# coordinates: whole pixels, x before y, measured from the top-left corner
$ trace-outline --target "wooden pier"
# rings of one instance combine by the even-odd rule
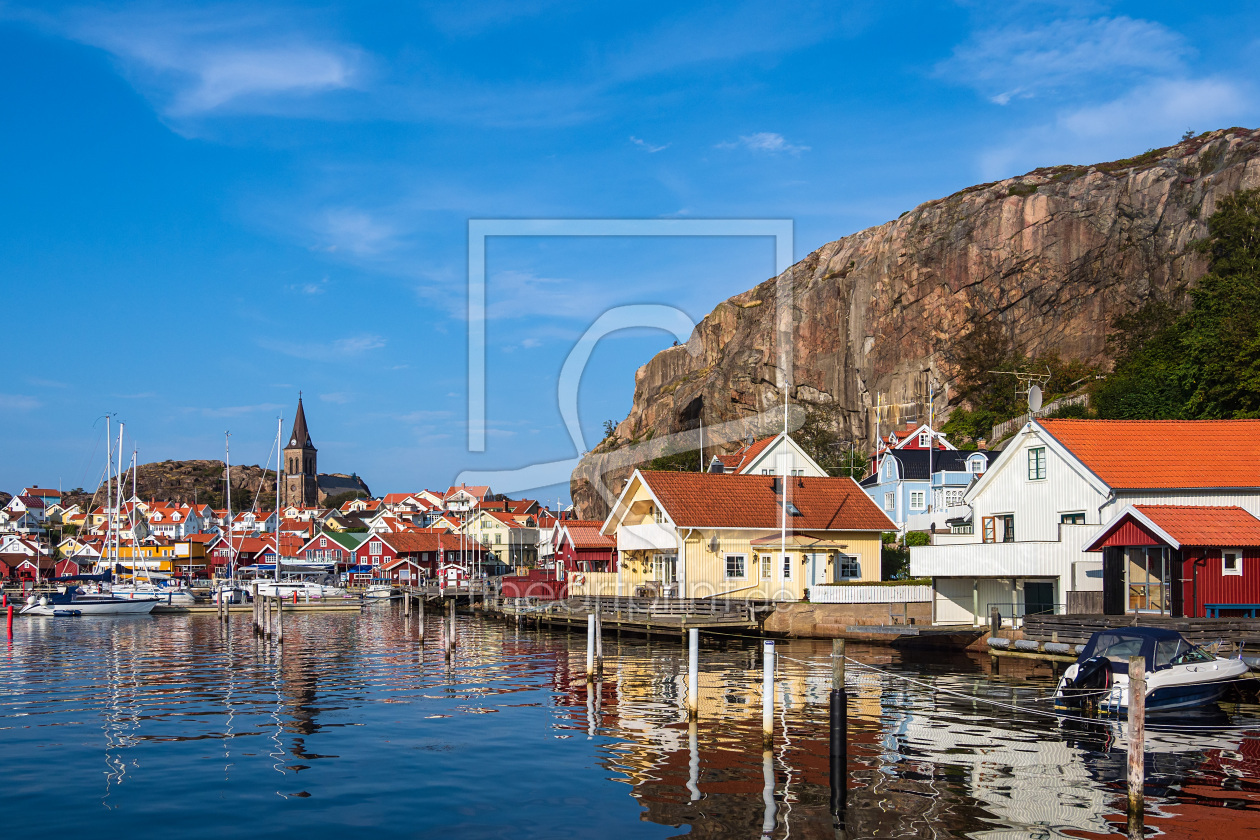
[[[725,631],[735,634],[758,633],[762,626],[752,606],[740,601],[721,599],[685,599],[581,596],[555,602],[534,602],[529,599],[495,599],[485,604],[486,612],[503,618],[546,627],[581,630],[586,628],[590,615],[597,615],[600,627],[607,632],[683,639],[690,628],[711,631]]]
[[[331,600],[323,601],[299,602],[283,601],[280,608],[286,613],[325,612],[360,612],[363,607],[363,602],[358,600]],[[155,615],[219,614],[220,607],[213,603],[207,603],[188,606],[174,605],[157,605],[151,612]],[[230,614],[240,613],[247,614],[253,612],[253,603],[225,605]]]

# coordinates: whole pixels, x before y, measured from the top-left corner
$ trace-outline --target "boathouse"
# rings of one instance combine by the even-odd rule
[[[1260,612],[1260,518],[1237,506],[1131,505],[1109,522],[1085,549],[1103,554],[1103,612],[1110,615],[1150,614],[1180,617],[1256,617]]]

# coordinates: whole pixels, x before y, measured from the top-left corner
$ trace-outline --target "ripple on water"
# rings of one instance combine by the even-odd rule
[[[229,833],[343,836],[348,828],[389,836],[444,834],[463,837],[668,837],[692,831],[707,837],[835,837],[829,807],[827,707],[830,684],[829,643],[780,643],[774,746],[767,752],[761,742],[761,673],[757,643],[723,639],[702,649],[701,722],[690,728],[683,713],[685,661],[677,645],[607,638],[604,680],[588,688],[584,675],[584,636],[520,631],[494,622],[460,618],[459,646],[448,664],[433,634],[421,641],[395,605],[354,614],[310,614],[286,618],[284,651],[253,638],[244,615],[223,628],[211,616],[21,621],[0,673],[0,782],[9,801],[23,804],[7,812],[8,833],[74,829],[113,836],[168,827],[193,840]],[[1123,726],[1070,725],[1045,714],[1048,679],[993,680],[971,659],[853,646],[850,653],[888,673],[851,668],[847,823],[852,836],[977,837],[1106,835],[1118,824],[1126,757]],[[1259,828],[1260,742],[1245,730],[1152,734],[1148,758],[1150,823],[1172,834],[1183,820],[1204,827],[1224,814],[1234,835]],[[1260,724],[1260,709],[1229,706],[1230,725]]]

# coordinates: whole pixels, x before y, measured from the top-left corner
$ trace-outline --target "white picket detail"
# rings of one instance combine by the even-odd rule
[[[851,604],[873,604],[931,602],[933,595],[932,587],[928,585],[914,585],[894,586],[876,585],[864,586],[816,586],[810,588],[809,599],[811,603]]]

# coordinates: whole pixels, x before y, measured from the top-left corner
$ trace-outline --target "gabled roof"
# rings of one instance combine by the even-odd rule
[[[605,535],[600,532],[601,523],[583,523],[579,524],[569,523],[563,526],[568,535],[569,540],[575,548],[584,549],[612,549],[616,547],[616,542],[615,538]]]
[[[339,546],[352,551],[356,549],[367,539],[376,535],[365,533],[351,533],[326,530],[313,535],[305,541],[303,548],[309,547],[315,541],[321,538],[327,538]]]
[[[718,460],[722,463],[726,471],[730,473],[737,473],[746,466],[750,464],[772,443],[779,437],[775,435],[749,443],[731,455],[717,456]]]
[[[881,471],[887,458],[895,458],[900,466],[900,479],[905,480],[927,481],[929,477],[929,459],[934,472],[952,471],[965,472],[967,459],[978,454],[985,456],[986,465],[993,461],[995,453],[985,450],[949,450],[906,449],[902,450],[890,450],[884,453],[880,461]],[[882,483],[882,474],[878,471],[859,482],[864,487],[874,486]]]
[[[756,475],[717,475],[704,473],[657,472],[637,472],[676,527],[778,529],[782,518],[782,496],[774,492],[776,477]],[[796,530],[841,530],[894,531],[897,527],[851,478],[789,477],[788,499],[802,514],[788,517],[788,528]]]
[[[450,487],[443,498],[448,499],[462,491],[477,499],[485,499],[490,493],[490,488],[487,486],[473,486],[462,485]]]
[[[1243,488],[1260,488],[1260,420],[1085,420],[1062,419],[1033,421],[1112,489]]]
[[[1109,538],[1127,522],[1135,522],[1146,532],[1173,548],[1190,547],[1260,547],[1260,520],[1239,506],[1132,505],[1123,510],[1103,528],[1085,550],[1098,552]]]

